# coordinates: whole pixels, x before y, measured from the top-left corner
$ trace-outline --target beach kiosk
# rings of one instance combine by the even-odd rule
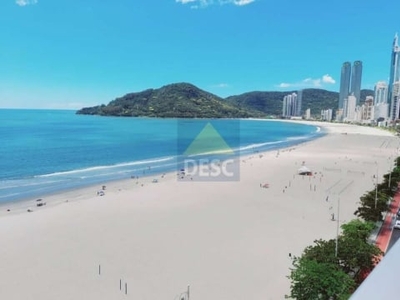
[[[298,173],[299,175],[303,175],[312,176],[312,171],[308,168],[309,167],[303,166],[298,169]]]

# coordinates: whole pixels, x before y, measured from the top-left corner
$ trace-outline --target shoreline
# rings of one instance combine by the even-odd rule
[[[108,179],[94,183],[83,184],[82,186],[78,186],[58,189],[57,191],[51,191],[43,193],[35,193],[31,196],[16,198],[6,201],[0,201],[0,217],[5,210],[10,209],[10,212],[17,210],[20,211],[23,209],[27,210],[29,208],[33,206],[34,209],[36,199],[54,198],[64,194],[75,194],[86,193],[87,189],[97,189],[103,185],[118,184],[118,182],[130,182],[132,179],[132,175],[131,177]],[[285,147],[277,146],[267,150],[257,150],[252,153],[241,154],[237,153],[237,158],[241,161],[250,157],[261,154],[264,155],[270,152],[283,150],[290,148],[322,138],[329,133],[323,130],[323,128],[308,121],[300,121],[304,125],[309,125],[314,126],[317,130],[314,136],[302,139],[291,141],[293,142],[285,141]],[[176,174],[179,170],[161,170],[159,171],[151,171],[140,176],[139,179],[147,181],[154,177],[158,178],[162,175],[168,174],[168,178],[172,174]],[[298,124],[299,122],[295,120],[284,120],[254,119],[256,121],[278,121]],[[169,157],[167,157],[148,159],[150,161],[159,160],[163,160]],[[115,167],[119,165],[115,165],[90,167],[90,168],[105,167]],[[135,169],[131,171],[134,173]],[[49,204],[47,201],[45,205]],[[251,119],[245,119],[248,120],[253,120]]]
[[[96,189],[86,189],[73,194],[64,193],[53,198],[61,204],[38,209],[30,213],[13,213],[0,217],[0,233],[3,238],[2,257],[4,261],[0,274],[0,290],[6,299],[25,299],[38,294],[42,300],[79,298],[92,299],[173,299],[190,284],[193,299],[282,299],[289,291],[290,282],[286,277],[291,266],[289,255],[300,255],[304,248],[319,238],[333,238],[336,233],[336,222],[332,222],[331,215],[337,211],[338,197],[340,196],[340,225],[352,219],[360,196],[374,186],[374,175],[378,174],[379,181],[389,170],[391,158],[396,159],[400,139],[378,129],[352,125],[328,123],[324,126],[329,133],[320,138],[283,149],[256,154],[240,160],[240,182],[177,182],[175,172],[169,173],[157,183],[147,182],[139,186],[131,179],[108,184],[104,196],[96,196]],[[128,297],[119,292],[118,283],[121,279],[131,287]],[[313,176],[298,175],[297,171],[304,164],[312,170]],[[43,278],[47,285],[38,284],[34,278]],[[102,275],[97,273],[101,263]],[[268,182],[268,188],[260,187]],[[61,202],[69,197],[69,202]]]

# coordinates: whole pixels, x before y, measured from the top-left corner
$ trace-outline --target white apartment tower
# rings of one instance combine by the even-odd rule
[[[311,111],[309,107],[305,112],[305,119],[307,120],[311,119]]]
[[[330,121],[332,121],[333,111],[332,109],[328,109],[326,110],[322,110],[321,113],[321,119],[324,121],[332,122]]]
[[[387,120],[389,116],[389,103],[391,103],[391,100],[388,104],[388,96],[389,88],[385,81],[380,81],[376,83],[374,91],[374,119],[376,120],[381,119]]]
[[[393,121],[397,119],[398,119],[400,110],[399,104],[400,96],[400,81],[396,81],[393,85],[392,87],[391,96],[391,102],[390,115],[390,119]]]
[[[351,95],[347,97],[345,115],[345,120],[351,122],[355,121],[356,119],[356,112],[357,98],[353,95]]]
[[[299,96],[295,93],[294,93],[284,96],[283,100],[282,115],[285,119],[286,118],[294,116],[300,116],[301,106],[301,98],[302,94],[300,92]]]
[[[367,96],[364,104],[362,105],[361,110],[362,114],[361,119],[361,121],[366,121],[368,122],[373,120],[374,118],[374,104],[373,106],[374,98],[371,96]]]
[[[388,91],[388,86],[385,81],[380,81],[375,84],[374,95],[374,100],[375,98],[374,104],[376,105],[382,103],[387,103]]]
[[[386,103],[379,103],[379,104],[374,106],[374,119],[376,120],[380,119],[387,120],[388,118],[389,104],[385,102]]]

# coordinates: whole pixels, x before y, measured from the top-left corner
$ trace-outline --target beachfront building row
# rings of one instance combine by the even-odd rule
[[[400,97],[400,81],[393,82],[391,85],[386,84],[386,82],[381,81],[376,83],[374,91],[374,109],[375,111],[374,118],[376,122],[389,121],[394,121],[399,119],[400,113],[400,103],[399,105]]]
[[[294,93],[284,96],[283,101],[282,113],[282,117],[287,118],[295,117],[299,117],[301,116],[302,96],[302,91],[298,91],[298,93]]]
[[[333,118],[333,111],[332,109],[328,109],[326,110],[321,110],[321,119],[322,121],[326,121],[331,122]]]
[[[353,95],[349,95],[345,100],[343,105],[344,107],[336,112],[336,121],[340,121],[348,123],[359,123],[370,124],[374,123],[375,118],[375,114],[374,97],[370,96],[367,96],[364,103],[361,105],[357,105],[357,98]]]
[[[389,105],[387,100],[388,90],[388,86],[385,81],[380,81],[375,84],[374,92],[374,96],[367,96],[364,103],[360,105],[357,105],[357,101],[355,96],[351,94],[351,95],[344,99],[343,109],[337,111],[337,115],[336,120],[339,121],[361,123],[368,123],[381,125],[386,124],[389,118]],[[396,105],[393,105],[394,109],[398,109],[400,107],[396,101]],[[395,91],[399,90],[395,85]]]
[[[338,109],[336,112],[336,121],[341,122],[367,122],[371,120],[371,123],[388,125],[400,119],[400,52],[399,39],[396,32],[393,42],[391,54],[389,82],[380,81],[376,83],[374,91],[374,99],[372,108],[370,100],[363,104],[361,102],[362,61],[355,61],[352,66],[350,62],[344,62],[341,69],[340,88],[339,94]]]

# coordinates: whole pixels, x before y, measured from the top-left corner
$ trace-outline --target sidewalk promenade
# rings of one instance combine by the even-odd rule
[[[376,240],[376,244],[385,254],[392,235],[393,228],[393,224],[392,224],[396,217],[396,214],[400,204],[400,192],[397,192],[395,195],[393,200],[390,206],[390,210],[387,213],[381,228],[378,234],[378,236]]]

